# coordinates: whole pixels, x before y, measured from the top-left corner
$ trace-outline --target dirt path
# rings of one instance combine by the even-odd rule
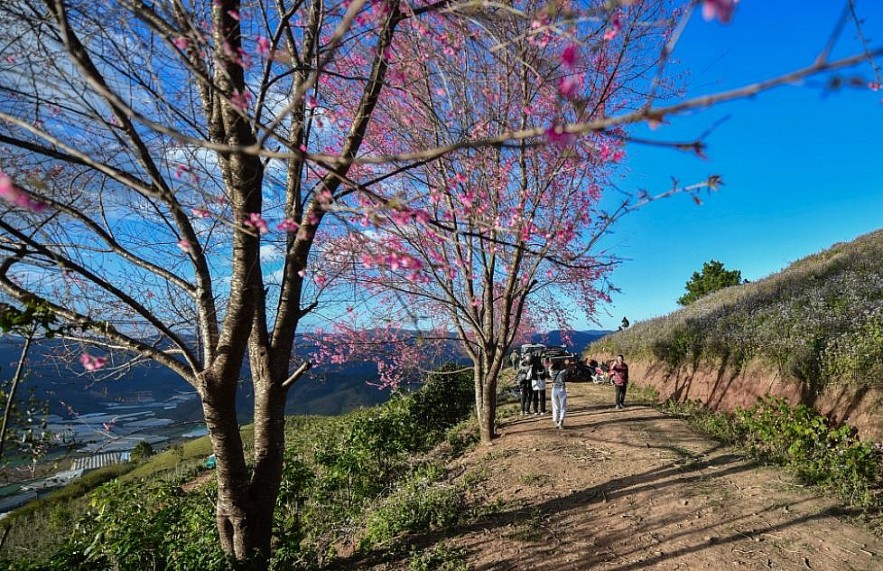
[[[511,416],[500,421],[502,437],[490,447],[479,447],[462,459],[463,475],[484,482],[470,487],[477,491],[474,501],[501,506],[480,522],[438,539],[449,547],[464,548],[471,570],[612,570],[663,569],[667,570],[738,569],[883,570],[883,542],[862,528],[846,523],[851,511],[806,491],[782,470],[746,463],[731,450],[693,432],[684,421],[664,416],[648,406],[633,402],[624,410],[612,409],[612,388],[583,384],[570,384],[567,428],[556,431],[549,416]]]

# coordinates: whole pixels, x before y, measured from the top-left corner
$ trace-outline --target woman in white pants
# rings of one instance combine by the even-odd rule
[[[566,390],[567,370],[565,369],[561,360],[554,360],[551,365],[550,378],[552,385],[552,419],[557,429],[563,429],[566,415],[567,394]]]

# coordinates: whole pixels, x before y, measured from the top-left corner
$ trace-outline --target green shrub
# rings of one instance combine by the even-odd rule
[[[444,474],[444,469],[433,465],[429,465],[418,470],[383,501],[380,507],[368,514],[365,523],[365,532],[359,543],[361,549],[369,549],[378,545],[383,545],[401,534],[408,532],[419,532],[448,527],[458,522],[462,511],[461,494],[456,488],[444,482],[439,481]]]
[[[452,428],[470,415],[473,402],[470,374],[438,374],[429,379],[419,391],[394,396],[388,403],[341,417],[298,417],[285,423],[288,437],[282,481],[274,515],[274,548],[273,569],[311,568],[333,555],[335,545],[356,531],[370,505],[386,506],[375,512],[371,534],[387,538],[401,532],[444,525],[458,515],[459,495],[441,485],[430,485],[444,476],[440,467],[415,459],[446,438],[452,449],[465,449],[474,438],[465,428]],[[27,561],[5,562],[13,569],[139,569],[210,570],[232,568],[219,547],[214,512],[217,491],[214,482],[186,494],[178,484],[197,471],[196,462],[205,458],[207,441],[199,441],[159,455],[139,465],[138,473],[150,474],[151,467],[162,470],[165,480],[155,475],[146,480],[116,478],[102,485],[76,507],[66,502],[31,512],[32,519],[18,521],[13,529],[45,531],[51,525],[62,526],[46,547]],[[119,476],[133,465],[90,474],[79,483],[81,493],[104,479]],[[78,522],[73,532],[68,523],[72,518]],[[393,490],[392,500],[382,501]]]
[[[805,405],[790,406],[783,398],[765,397],[748,410],[740,409],[731,415],[710,411],[697,401],[685,403],[667,402],[662,408],[665,412],[685,417],[695,427],[722,440],[737,445],[753,458],[786,466],[805,482],[832,490],[851,505],[867,508],[881,508],[881,488],[883,484],[883,449],[871,443],[860,441],[851,427],[844,425],[832,427],[827,418]]]
[[[92,497],[92,510],[78,520],[74,537],[71,542],[75,553],[82,553],[87,564],[122,570],[159,569],[194,570],[220,570],[230,568],[218,544],[212,498],[197,494],[186,494],[175,483],[163,481],[134,484],[115,481],[102,486]]]
[[[776,462],[791,467],[801,479],[809,483],[832,489],[853,505],[868,507],[875,504],[880,490],[883,459],[880,449],[869,443],[860,441],[850,426],[831,427],[827,418],[805,405],[789,406],[783,399],[767,397],[747,411],[739,411],[736,416],[747,436],[745,444],[750,453],[755,457]]]
[[[418,552],[412,549],[409,559],[409,571],[467,571],[470,569],[465,560],[466,554],[464,548],[452,548],[445,545],[439,545],[431,550],[422,552]]]

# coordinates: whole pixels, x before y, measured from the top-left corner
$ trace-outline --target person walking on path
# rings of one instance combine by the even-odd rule
[[[610,369],[610,373],[611,379],[615,387],[615,408],[620,409],[624,408],[624,402],[628,381],[628,366],[624,361],[624,356],[620,354],[616,356],[616,361]]]
[[[546,379],[548,375],[540,359],[540,355],[533,355],[531,358],[531,369],[530,376],[532,392],[532,396],[533,414],[546,415]]]
[[[528,356],[524,356],[519,365],[516,379],[521,392],[521,415],[528,415],[530,411],[530,407],[533,394],[533,390],[531,384],[531,364]]]
[[[551,363],[551,371],[550,376],[552,384],[552,419],[557,429],[563,429],[566,415],[567,399],[566,385],[567,375],[567,368],[563,366],[560,361],[556,360]]]

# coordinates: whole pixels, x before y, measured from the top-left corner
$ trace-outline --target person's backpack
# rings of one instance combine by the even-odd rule
[[[529,371],[525,369],[520,367],[516,375],[515,382],[516,386],[520,387],[524,387],[528,383]]]

